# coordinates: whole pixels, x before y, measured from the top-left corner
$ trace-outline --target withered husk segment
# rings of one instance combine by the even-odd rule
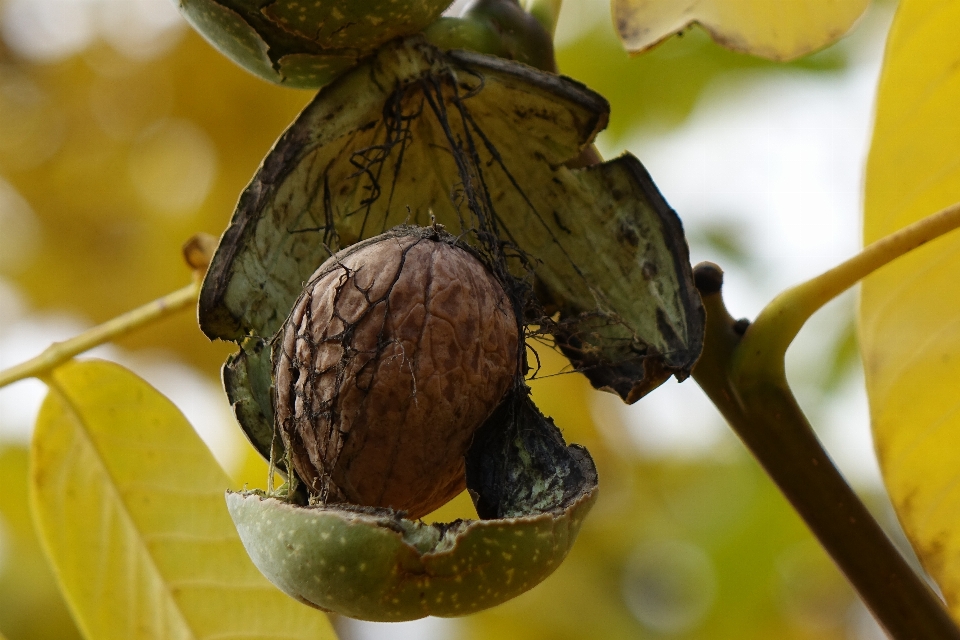
[[[512,391],[476,433],[466,459],[466,482],[478,514],[482,519],[511,518],[526,515],[532,512],[550,511],[577,501],[584,488],[596,483],[596,472],[587,449],[577,445],[566,445],[560,432],[551,419],[544,416],[530,399],[528,389],[523,388]]]
[[[493,57],[459,51],[443,52],[415,37],[386,44],[376,55],[324,88],[282,136],[243,195],[209,271],[201,296],[200,322],[209,337],[240,341],[251,335],[265,339],[277,332],[313,271],[336,250],[406,222],[427,226],[435,220],[486,253],[501,260],[518,280],[537,285],[541,317],[527,318],[554,334],[573,364],[595,383],[632,402],[672,374],[685,378],[701,350],[703,325],[702,309],[693,286],[681,225],[639,162],[630,155],[579,170],[566,167],[607,123],[608,105],[601,97],[572,80]]]
[[[265,460],[274,462],[280,472],[286,474],[287,470],[281,437],[274,424],[275,417],[272,397],[274,393],[272,351],[269,342],[261,338],[252,337],[240,343],[240,351],[228,357],[222,368],[221,375],[225,391],[238,422],[249,441]]]

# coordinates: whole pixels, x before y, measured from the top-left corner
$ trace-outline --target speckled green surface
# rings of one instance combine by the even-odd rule
[[[304,0],[179,0],[178,6],[185,17],[211,44],[236,63],[263,79],[297,88],[317,88],[326,84],[390,39],[418,32],[434,21],[449,4],[450,0],[321,0],[308,2]]]
[[[327,507],[301,507],[253,494],[227,493],[227,504],[245,547],[258,568],[279,588],[301,601],[355,618],[379,621],[404,621],[431,615],[449,617],[469,614],[501,603],[533,587],[555,570],[568,552],[596,496],[596,485],[565,510],[510,519],[460,522],[442,533],[440,528],[391,516],[354,513]]]

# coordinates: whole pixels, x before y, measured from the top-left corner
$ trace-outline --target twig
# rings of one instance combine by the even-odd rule
[[[814,533],[884,628],[897,640],[960,640],[960,631],[929,586],[913,571],[830,460],[792,394],[786,381],[784,359],[786,350],[806,320],[825,303],[857,282],[863,277],[913,249],[960,226],[960,204],[954,205],[871,245],[855,257],[813,279],[781,294],[762,311],[756,322],[748,327],[730,317],[721,296],[722,270],[709,263],[698,265],[694,273],[708,315],[704,351],[692,374],[697,381]]]
[[[121,315],[65,341],[53,344],[37,356],[27,361],[0,372],[0,388],[23,379],[42,375],[77,355],[95,347],[131,332],[145,325],[188,307],[196,302],[200,288],[200,280],[197,279],[189,285],[151,302]]]

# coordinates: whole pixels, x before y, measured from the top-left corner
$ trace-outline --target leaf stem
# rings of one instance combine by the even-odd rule
[[[196,278],[191,284],[142,306],[114,318],[65,341],[53,344],[37,356],[27,361],[0,372],[0,388],[25,378],[42,376],[75,356],[97,346],[127,334],[135,330],[190,306],[196,302],[200,288],[200,279]]]
[[[825,304],[869,274],[910,251],[942,235],[960,227],[960,203],[956,203],[867,246],[862,252],[820,275],[782,293],[763,309],[744,337],[743,353],[750,353],[751,367],[767,369],[783,366],[783,355],[805,322]]]
[[[562,4],[562,0],[524,0],[523,5],[524,10],[536,19],[544,28],[551,38],[554,36]]]

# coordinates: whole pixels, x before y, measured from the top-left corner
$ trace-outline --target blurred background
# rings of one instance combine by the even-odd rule
[[[227,224],[238,195],[277,136],[311,98],[311,93],[272,86],[235,67],[187,28],[170,0],[0,0],[0,367],[8,367],[73,334],[188,283],[190,275],[178,252],[182,243],[197,230],[219,235]],[[562,358],[538,348],[546,366],[533,385],[536,402],[573,440],[589,447],[601,475],[601,496],[567,562],[546,582],[514,601],[470,618],[383,625],[336,620],[342,639],[460,639],[691,638],[879,640],[883,635],[833,566],[693,382],[670,383],[630,407],[591,389],[579,374],[565,374]],[[876,2],[848,39],[795,63],[779,65],[722,50],[695,28],[634,59],[625,55],[614,35],[606,0],[566,0],[557,39],[560,70],[605,95],[613,105],[610,125],[597,142],[606,158],[630,150],[641,159],[685,224],[694,262],[711,259],[725,268],[727,306],[738,316],[753,317],[776,293],[837,263],[859,249],[861,182],[884,39],[895,5],[891,0]],[[855,292],[836,300],[814,318],[788,353],[788,375],[800,400],[836,461],[896,538],[901,536],[886,503],[874,458],[854,328]],[[26,453],[32,425],[45,390],[39,381],[23,381],[0,391],[0,631],[11,640],[78,638],[32,531],[26,496]],[[233,421],[217,376],[230,347],[204,339],[188,312],[93,353],[133,368],[178,404],[237,483],[263,486],[267,468],[246,443]],[[464,494],[431,519],[444,520],[473,513]]]

